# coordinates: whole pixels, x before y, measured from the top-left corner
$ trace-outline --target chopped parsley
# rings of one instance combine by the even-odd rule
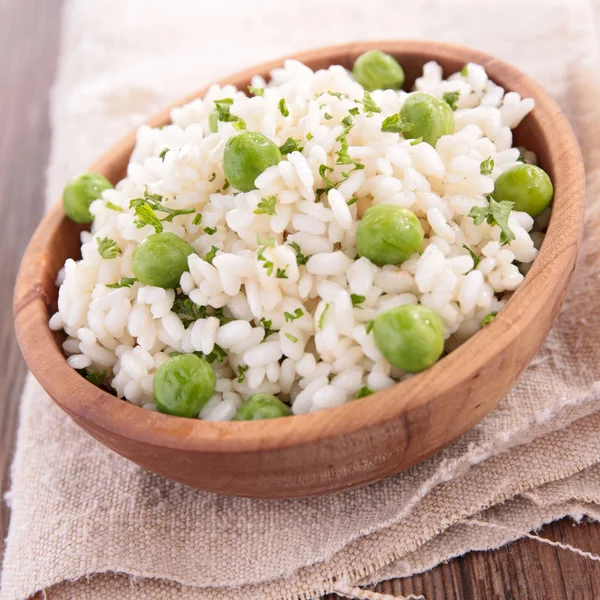
[[[474,267],[475,269],[478,265],[481,259],[465,244],[463,244],[463,248],[467,250],[472,258],[474,262]]]
[[[182,293],[177,293],[171,310],[183,321],[192,322],[207,316],[207,310],[205,306],[201,306],[195,303],[185,294],[181,292]]]
[[[410,141],[410,145],[413,146],[419,144],[423,142],[423,138],[421,137],[417,138],[415,138]]]
[[[367,386],[362,386],[358,391],[355,396],[355,399],[357,399],[373,394],[373,390]]]
[[[302,152],[303,148],[300,144],[300,141],[290,137],[288,137],[284,143],[279,148],[282,155],[286,155],[295,151]],[[308,138],[308,134],[307,133],[307,140],[312,138]]]
[[[333,168],[328,166],[324,164],[321,164],[319,168],[319,174],[325,183],[329,188],[331,188],[335,187],[335,184],[327,177],[326,173],[331,172],[333,172]]]
[[[163,162],[164,162],[167,152],[168,154],[169,148],[164,148],[161,153],[160,152],[159,158],[163,160]]]
[[[208,181],[210,182],[214,181],[216,177],[216,173],[214,171],[211,175],[211,176]]]
[[[163,231],[163,227],[162,222],[172,222],[175,217],[194,213],[196,209],[172,209],[167,207],[162,204],[164,198],[157,194],[151,194],[146,190],[143,198],[138,198],[130,200],[130,208],[135,208],[134,214],[136,218],[134,222],[138,228],[148,225],[153,226],[158,234]],[[160,220],[156,215],[155,212],[162,212],[168,215]]]
[[[319,329],[323,329],[326,316],[327,313],[330,307],[330,303],[327,303],[323,311],[320,316],[318,323]]]
[[[489,205],[486,207],[473,207],[468,216],[473,218],[475,224],[479,226],[484,220],[490,225],[498,225],[501,229],[501,233],[500,240],[502,245],[506,244],[510,241],[515,239],[515,233],[509,228],[508,221],[514,202],[506,201],[497,202],[491,195],[489,198]]]
[[[217,228],[212,228],[207,226],[202,230],[208,235],[213,235],[217,232]]]
[[[329,91],[328,89],[327,94],[329,94],[329,95],[337,98],[340,100],[342,100],[343,96],[340,92]]]
[[[194,218],[192,222],[193,225],[200,225],[202,221],[202,215],[201,213],[197,213]]]
[[[283,279],[288,279],[286,272],[288,265],[286,265],[286,267],[282,269],[281,268],[277,268],[276,271],[276,278]]]
[[[237,371],[238,375],[237,380],[239,384],[243,383],[246,377],[246,375],[245,374],[249,367],[246,365],[239,365]]]
[[[461,68],[460,75],[463,77],[467,77],[469,73],[468,66],[468,64],[465,64],[462,69]]]
[[[356,161],[351,158],[348,152],[348,143],[346,138],[342,137],[339,141],[341,146],[336,155],[336,165],[346,165],[350,164],[354,165],[354,170],[364,169],[364,164],[360,163]]]
[[[288,339],[294,343],[296,343],[298,342],[298,338],[290,333],[288,332],[284,332],[284,336]]]
[[[360,305],[361,304],[366,300],[365,296],[355,294],[351,294],[351,296],[352,306],[361,308]]]
[[[481,323],[481,327],[485,327],[487,325],[492,322],[497,314],[497,312],[491,312],[485,316],[482,320]]]
[[[257,259],[263,262],[263,268],[265,269],[268,276],[272,275],[274,268],[273,262],[264,257],[264,253],[267,247],[275,247],[275,240],[271,237],[266,241],[259,237],[258,238],[258,243],[262,245],[258,248],[257,253]]]
[[[130,287],[139,280],[135,279],[137,278],[130,278],[124,277],[118,282],[111,284],[107,284],[106,287],[115,289],[127,287]]]
[[[488,158],[481,162],[480,165],[480,174],[483,175],[491,175],[494,167],[494,160],[490,157],[488,157]]]
[[[276,195],[272,195],[265,198],[262,198],[258,204],[256,209],[254,210],[254,214],[276,215]]]
[[[261,98],[264,94],[264,89],[262,88],[254,87],[252,86],[248,86],[248,89],[249,93],[255,96],[261,96]]]
[[[263,317],[259,320],[259,325],[262,325],[265,331],[265,339],[269,337],[269,336],[277,330],[272,330],[272,320],[268,320]]]
[[[224,185],[223,186],[223,191],[226,191],[230,186],[230,185],[229,181],[225,181]]]
[[[123,209],[119,206],[109,201],[106,201],[105,203],[105,207],[111,210],[118,212],[123,212]]]
[[[274,237],[269,237],[269,238],[265,240],[265,239],[257,235],[257,243],[262,246],[269,247],[275,247],[276,243]],[[262,253],[261,251],[259,258],[262,258]],[[264,252],[264,247],[263,250]]]
[[[200,356],[203,356],[206,361],[210,364],[214,362],[223,362],[227,356],[226,351],[218,345],[216,343],[213,348],[212,352],[206,355],[200,353]]]
[[[369,334],[373,328],[374,324],[374,320],[370,320],[366,323],[365,327],[366,333]]]
[[[289,115],[289,110],[287,106],[286,102],[284,98],[281,98],[278,104],[278,107],[280,112],[284,117],[288,117]]]
[[[325,120],[331,120],[333,118],[331,114],[327,113],[325,113],[324,116]]]
[[[246,125],[244,121],[238,117],[230,113],[230,109],[233,102],[233,98],[223,98],[225,99],[215,100],[214,102],[217,113],[217,121],[231,122],[236,129],[245,129]]]
[[[358,198],[354,196],[347,201],[347,205],[350,206],[354,204],[358,201]]]
[[[336,138],[336,141],[339,141],[347,135],[355,125],[354,121],[351,116],[348,116],[343,119],[342,119],[341,123],[344,127],[344,129],[342,133]]]
[[[313,139],[313,134],[310,132],[309,131],[306,135],[306,139],[309,141]]]
[[[205,261],[209,263],[211,265],[216,255],[219,248],[213,245],[212,244],[210,251],[206,254]]]
[[[457,103],[460,97],[460,91],[452,91],[450,92],[443,92],[443,99],[450,107],[454,112],[457,108]]]
[[[384,119],[382,123],[381,130],[383,132],[397,133],[408,132],[413,128],[413,124],[405,120],[400,114],[401,113],[396,113]]]
[[[348,111],[350,115],[357,116],[360,114],[360,111],[358,107],[353,107],[348,110]]]
[[[285,321],[290,322],[295,320],[303,316],[304,315],[304,311],[302,309],[298,308],[292,313],[288,312],[284,312]]]
[[[99,372],[89,368],[85,368],[85,377],[89,382],[98,387],[103,387],[107,376],[107,371],[105,370]]]
[[[136,205],[134,215],[135,217],[134,222],[138,229],[147,225],[154,227],[156,233],[161,233],[164,229],[163,225],[149,204],[143,204],[139,205]]]
[[[104,237],[106,238],[96,238],[97,243],[98,247],[98,251],[101,257],[105,259],[113,259],[122,253],[121,249],[119,248],[114,240]]]
[[[306,256],[302,254],[301,248],[298,243],[294,242],[289,243],[296,252],[296,261],[298,266],[306,265],[310,257],[311,256]]]
[[[363,105],[363,111],[367,117],[371,117],[375,113],[381,113],[381,109],[375,102],[372,98],[371,94],[365,90],[363,100],[356,101]]]

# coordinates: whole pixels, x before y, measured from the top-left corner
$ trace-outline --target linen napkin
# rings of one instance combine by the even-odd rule
[[[497,547],[563,515],[598,518],[600,498],[600,222],[599,176],[600,86],[597,77],[596,5],[588,0],[446,0],[396,1],[330,0],[278,1],[106,0],[102,3],[68,0],[64,9],[62,59],[52,101],[53,136],[47,203],[54,202],[68,176],[82,170],[119,137],[162,106],[222,75],[295,50],[351,40],[417,37],[453,41],[485,50],[512,62],[539,81],[554,96],[573,125],[583,151],[587,169],[589,204],[582,254],[564,308],[545,345],[512,392],[481,423],[444,451],[396,476],[364,488],[329,497],[281,501],[263,501],[229,498],[196,491],[148,472],[109,451],[76,427],[51,401],[30,376],[24,391],[10,496],[13,509],[2,576],[1,600],[26,599],[42,591],[48,599],[160,598],[288,600],[317,597],[332,590],[361,598],[356,586],[419,572],[467,551]]]

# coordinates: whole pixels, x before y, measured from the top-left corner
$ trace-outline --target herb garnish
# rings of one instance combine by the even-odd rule
[[[137,278],[130,278],[124,277],[118,282],[111,284],[107,284],[106,287],[115,289],[127,287],[130,287],[139,280],[135,279]]]
[[[237,129],[246,129],[246,125],[244,121],[238,117],[230,113],[230,109],[233,102],[233,98],[223,98],[225,99],[215,100],[214,102],[217,113],[217,117],[218,121],[229,122],[233,123],[234,127]]]
[[[243,365],[239,365],[237,370],[238,376],[237,380],[239,384],[243,383],[246,377],[245,372],[250,368],[246,365],[242,366]]]
[[[483,175],[491,175],[494,167],[494,160],[490,157],[488,157],[488,158],[481,162],[480,165],[480,174]]]
[[[406,132],[410,131],[413,127],[413,123],[407,121],[399,114],[401,113],[396,113],[384,119],[382,123],[381,130],[382,132],[399,133]]]
[[[363,308],[359,306],[366,300],[365,296],[355,294],[351,294],[352,307]]]
[[[481,327],[485,327],[487,325],[492,322],[497,314],[497,312],[490,312],[482,319],[481,323]]]
[[[296,252],[296,261],[298,266],[306,265],[310,257],[311,256],[306,256],[302,254],[301,248],[298,243],[294,242],[289,243]]]
[[[296,309],[295,309],[294,313],[284,312],[285,321],[290,322],[299,318],[303,316],[304,315],[304,311],[302,309],[298,308]]]
[[[478,265],[481,259],[465,244],[463,244],[463,248],[467,250],[472,258],[474,262],[474,267],[475,269]]]
[[[502,245],[506,244],[510,241],[515,239],[515,233],[509,228],[508,221],[514,202],[506,201],[497,202],[491,195],[489,198],[489,205],[486,207],[473,207],[468,216],[473,218],[475,225],[481,224],[484,220],[490,225],[498,225],[501,229],[501,233],[500,240]]]
[[[362,386],[358,391],[355,396],[355,400],[372,394],[373,390],[367,386]]]
[[[276,215],[276,195],[272,195],[261,199],[256,208],[253,212],[255,214]]]
[[[363,100],[356,100],[363,105],[363,111],[367,117],[371,117],[375,113],[381,113],[381,109],[375,102],[369,92],[365,90]]]
[[[303,148],[300,144],[300,141],[290,137],[288,137],[284,143],[279,148],[282,155],[286,155],[291,153],[295,151],[302,152]],[[307,135],[307,139],[311,139]]]
[[[289,110],[287,106],[286,102],[284,98],[281,98],[278,104],[278,107],[280,112],[284,117],[288,117],[289,115]]]
[[[106,201],[105,203],[105,207],[111,210],[118,212],[123,212],[123,209],[119,206],[109,201]]]
[[[327,303],[323,311],[320,316],[318,323],[319,329],[323,329],[326,315],[330,307],[330,303]]]
[[[114,240],[104,237],[106,238],[96,238],[97,243],[98,247],[98,251],[101,257],[105,259],[113,259],[122,253],[121,249],[119,248]]]
[[[98,387],[103,387],[107,376],[107,371],[103,370],[102,372],[98,372],[90,368],[85,368],[85,377],[89,382]]]
[[[454,112],[457,108],[457,103],[460,97],[460,91],[452,91],[450,92],[443,92],[443,99],[450,107]]]
[[[219,248],[213,245],[212,244],[210,251],[206,254],[205,261],[209,263],[210,264],[212,264],[213,260],[215,257]]]

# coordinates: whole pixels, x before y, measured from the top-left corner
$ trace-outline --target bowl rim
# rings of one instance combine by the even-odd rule
[[[296,415],[273,420],[246,422],[214,422],[170,416],[147,410],[120,399],[94,386],[69,367],[48,326],[50,298],[46,297],[42,284],[49,243],[65,217],[60,200],[49,210],[36,230],[22,260],[15,289],[14,314],[17,338],[26,361],[34,376],[51,397],[76,421],[91,421],[114,436],[145,443],[149,446],[166,447],[193,452],[235,453],[289,448],[376,427],[394,419],[408,418],[409,411],[425,407],[424,418],[436,397],[454,388],[503,351],[528,322],[523,306],[530,283],[535,277],[543,277],[556,258],[579,247],[585,202],[585,191],[568,197],[570,191],[556,180],[555,201],[557,206],[569,205],[568,219],[553,214],[542,249],[525,279],[495,320],[429,369],[389,388],[354,402],[306,415]],[[246,69],[217,81],[221,85],[236,80],[249,80],[252,75],[269,71],[291,58],[310,64],[326,57],[329,64],[347,62],[361,53],[374,48],[399,56],[412,56],[424,62],[423,54],[482,64],[492,80],[511,80],[510,92],[517,88],[535,99],[538,113],[544,113],[548,135],[556,136],[557,143],[549,147],[549,161],[562,171],[572,172],[577,181],[584,179],[581,155],[573,133],[562,111],[539,85],[513,66],[489,54],[465,46],[421,40],[383,40],[334,45],[296,53]],[[132,131],[91,165],[90,170],[110,176],[111,166],[117,157],[131,151],[135,142],[136,131]],[[165,108],[144,123],[153,126],[169,123],[171,109],[204,96],[212,83]],[[552,300],[555,292],[551,286],[537,287],[535,298],[528,298],[535,305]],[[437,393],[430,394],[433,385]]]

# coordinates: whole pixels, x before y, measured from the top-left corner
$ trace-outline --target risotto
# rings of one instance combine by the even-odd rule
[[[138,406],[175,415],[212,420],[271,418],[335,407],[386,388],[425,369],[487,325],[521,283],[542,242],[553,193],[552,183],[531,152],[513,146],[512,131],[535,105],[533,101],[495,85],[478,64],[468,64],[445,80],[437,62],[427,62],[411,93],[402,90],[404,74],[396,59],[376,51],[360,56],[351,72],[339,65],[315,72],[293,59],[271,72],[269,82],[255,76],[248,90],[213,86],[204,97],[172,111],[172,124],[160,128],[140,127],[126,177],[114,187],[100,175],[87,173],[69,182],[63,197],[66,216],[92,227],[81,234],[81,260],[67,260],[58,277],[58,312],[50,318],[50,328],[65,331],[68,363],[97,385]]]

